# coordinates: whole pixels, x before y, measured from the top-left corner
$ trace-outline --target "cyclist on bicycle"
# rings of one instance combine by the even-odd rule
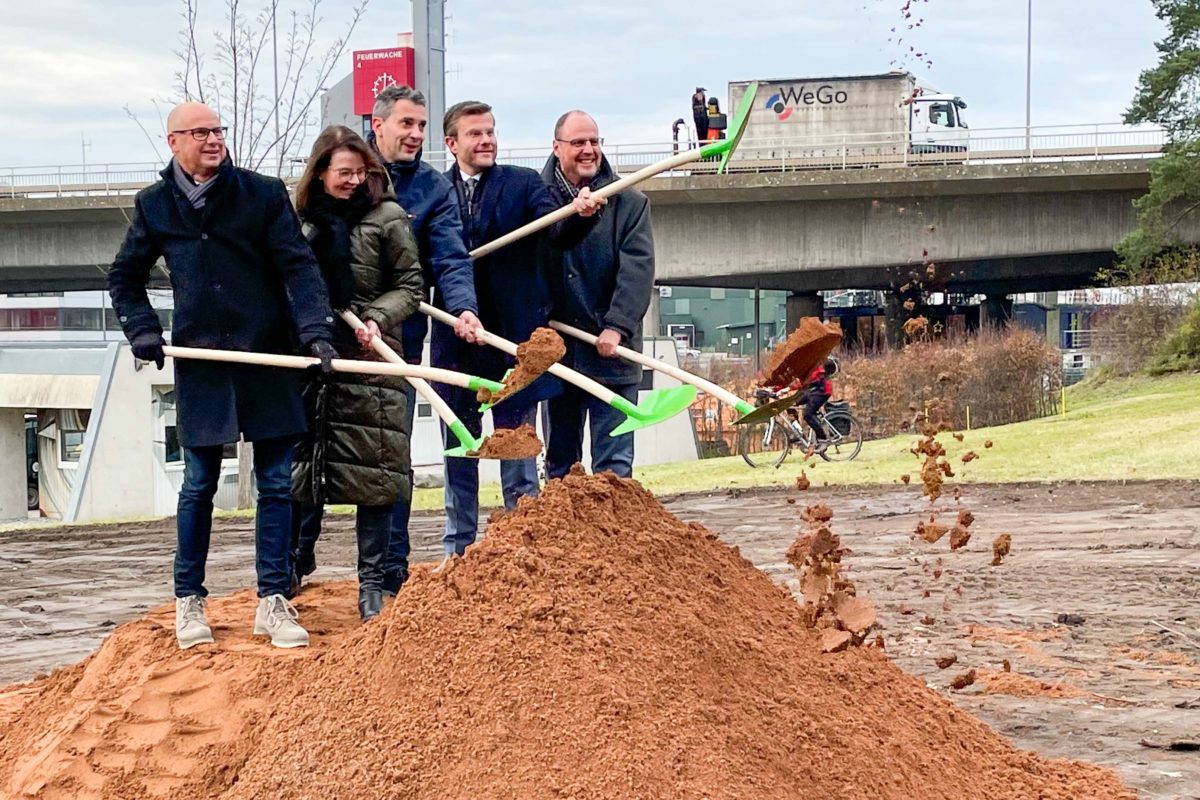
[[[803,408],[802,416],[813,432],[815,437],[814,448],[815,453],[820,454],[825,452],[828,446],[825,429],[818,416],[821,409],[830,398],[832,393],[832,386],[829,376],[837,372],[837,362],[831,358],[813,369],[806,380],[804,388],[795,405]]]

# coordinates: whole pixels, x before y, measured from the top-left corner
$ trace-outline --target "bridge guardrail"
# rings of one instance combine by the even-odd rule
[[[1158,156],[1168,139],[1162,128],[1136,128],[1115,123],[1103,124],[984,129],[956,129],[961,133],[958,150],[913,151],[928,146],[910,142],[908,133],[849,135],[815,137],[799,142],[748,135],[741,143],[730,163],[730,171],[770,171],[858,169],[868,167],[955,163],[960,164],[1043,162]],[[0,197],[112,196],[132,194],[155,181],[164,165],[160,161],[106,164],[15,167],[0,167]],[[607,143],[603,150],[617,171],[627,174],[695,145],[691,142]],[[551,149],[544,147],[501,148],[497,155],[501,162],[541,170]],[[666,177],[714,172],[717,164],[701,162],[666,173]],[[293,182],[302,173],[303,163],[289,163],[272,174]],[[429,151],[425,158],[436,165],[448,163],[445,151]]]

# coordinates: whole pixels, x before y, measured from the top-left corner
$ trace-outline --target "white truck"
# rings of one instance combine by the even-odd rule
[[[967,106],[960,96],[939,93],[919,83],[910,72],[896,71],[884,74],[773,80],[760,80],[744,139],[734,154],[731,168],[754,169],[756,162],[784,169],[820,166],[889,164],[931,161],[961,160],[969,146],[968,128],[962,112]],[[751,81],[729,82],[729,109],[736,109]]]

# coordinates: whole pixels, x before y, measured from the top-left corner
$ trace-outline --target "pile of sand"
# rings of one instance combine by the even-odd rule
[[[523,459],[536,457],[544,448],[532,425],[523,425],[512,429],[497,429],[483,441],[481,448],[476,451],[468,451],[469,456],[494,459]]]
[[[247,641],[252,598],[244,594],[212,604],[219,644],[181,653],[174,649],[166,612],[122,627],[85,664],[0,694],[0,795],[87,798],[182,796],[206,798],[761,798],[996,799],[1019,798],[1132,798],[1111,772],[1093,766],[1045,759],[1017,750],[983,724],[901,671],[876,647],[826,654],[800,603],[704,528],[678,520],[632,480],[572,474],[496,522],[484,540],[438,575],[418,569],[397,600],[371,625],[353,625],[353,588],[320,586],[300,596],[300,609],[315,635],[312,649],[282,653]]]

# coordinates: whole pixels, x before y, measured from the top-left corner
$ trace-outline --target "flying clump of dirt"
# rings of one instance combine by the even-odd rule
[[[486,388],[479,389],[476,396],[479,402],[487,404],[495,404],[526,387],[562,358],[566,351],[565,343],[559,334],[551,328],[540,327],[535,329],[529,340],[518,345],[516,357],[517,365],[506,378],[502,390],[494,393]]]
[[[827,505],[817,504],[805,508],[802,517],[808,525],[808,531],[799,534],[787,551],[786,559],[798,572],[807,625],[821,631],[822,651],[836,652],[850,646],[860,646],[876,622],[876,611],[870,603],[857,597],[853,583],[841,575],[841,561],[845,551],[838,537],[829,530],[828,523],[834,515]]]
[[[543,445],[534,428],[526,424],[514,429],[498,429],[484,440],[480,449],[475,451],[469,451],[468,456],[492,459],[521,459],[534,458],[542,452]]]
[[[965,672],[955,677],[950,683],[950,687],[955,690],[961,690],[975,683],[977,677],[977,673],[975,669],[970,669]]]
[[[910,338],[915,338],[928,332],[929,322],[925,316],[917,316],[906,320],[902,327],[903,332]]]
[[[992,566],[996,566],[1000,565],[1005,557],[1008,556],[1011,550],[1011,534],[1005,533],[997,536],[992,545],[993,557],[992,562]]]
[[[820,365],[840,342],[842,338],[842,331],[838,326],[823,322],[817,317],[804,317],[793,332],[771,352],[761,384],[769,386],[785,386],[796,380],[806,380],[813,369]]]

